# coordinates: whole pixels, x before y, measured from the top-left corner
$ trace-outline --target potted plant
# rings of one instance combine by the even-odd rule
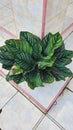
[[[66,77],[70,77],[73,76],[73,74],[70,69],[65,66],[70,63],[71,63],[73,55],[73,51],[67,50],[65,48],[64,42],[59,32],[58,32],[55,34],[49,33],[41,40],[40,38],[33,34],[29,32],[22,32],[24,31],[20,32],[20,38],[18,39],[10,39],[5,41],[5,45],[0,47],[0,63],[2,63],[2,67],[5,69],[9,70],[9,72],[6,77],[7,81],[12,80],[14,80],[17,84],[22,82],[25,81],[27,82],[29,87],[32,89],[39,86],[43,86],[43,83],[50,83],[54,82],[54,80],[58,81],[63,80],[65,80]]]

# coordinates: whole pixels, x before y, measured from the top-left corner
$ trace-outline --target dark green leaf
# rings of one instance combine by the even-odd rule
[[[61,46],[55,50],[54,54],[55,56],[60,58],[65,49],[64,41]]]
[[[8,81],[12,80],[18,84],[24,81],[25,81],[25,76],[24,78],[22,73],[20,74],[15,75],[11,75],[8,73],[6,77],[7,82]]]
[[[65,67],[53,67],[51,72],[58,82],[60,80],[65,80],[65,77],[69,77],[73,76],[73,73],[70,71],[71,70]]]
[[[29,54],[25,53],[21,52],[23,53],[17,54],[17,56],[15,58],[16,63],[21,67],[19,68],[22,68],[25,72],[28,71],[32,70],[34,68],[35,64],[35,63]]]
[[[22,40],[26,40],[31,46],[35,46],[33,45],[36,44],[38,41],[40,43],[41,42],[40,38],[33,34],[29,32],[24,31],[26,32],[22,31],[20,33],[20,39]]]
[[[20,32],[20,39],[22,40],[26,40],[29,44],[30,45],[31,45],[33,50],[32,54],[34,59],[36,60],[40,59],[42,50],[41,42],[40,38],[35,35],[31,34],[33,33],[27,32]]]
[[[30,88],[32,89],[36,88],[34,87],[42,86],[42,81],[40,75],[39,70],[35,69],[36,70],[31,71],[31,73],[27,73],[26,76],[27,79],[25,80],[27,81]]]
[[[47,46],[49,42],[51,37],[52,37],[53,34],[52,33],[48,33],[42,40],[42,44],[43,52],[44,50]]]
[[[11,69],[12,65],[7,65],[3,64],[2,67],[3,68],[9,70]]]
[[[56,57],[52,56],[54,57],[52,57],[48,60],[42,60],[41,62],[41,59],[38,63],[38,68],[41,69],[45,69],[47,67],[52,67],[56,59]]]
[[[29,43],[25,40],[24,41],[22,40],[10,39],[11,40],[6,40],[6,42],[5,43],[12,53],[13,52],[15,54],[19,53],[23,51],[26,53],[26,52],[30,54],[32,54],[32,48]]]
[[[59,48],[62,44],[63,42],[61,35],[58,33],[55,34],[50,36],[50,38],[48,42],[47,40],[48,43],[44,51],[44,53],[46,56],[50,56],[47,58],[50,58],[54,53],[55,49]]]
[[[47,70],[49,69],[45,69],[43,72],[43,82],[47,83],[51,83],[54,82],[54,78],[55,80],[54,76],[50,73],[51,72]]]
[[[7,56],[6,53],[0,52],[0,63],[1,63],[5,65],[12,66],[14,64],[14,60],[10,59],[8,54]]]
[[[73,57],[73,51],[65,50],[60,54],[60,52],[58,56],[57,54],[57,59],[55,63],[56,66],[61,66],[61,67],[66,65],[72,62],[71,58]]]

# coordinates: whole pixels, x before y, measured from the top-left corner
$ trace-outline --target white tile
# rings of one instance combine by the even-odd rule
[[[13,20],[13,15],[11,9],[4,7],[2,9],[1,7],[0,14],[0,26],[6,25],[7,24]]]
[[[61,95],[57,101],[57,103],[58,104],[54,105],[53,106],[48,113],[49,114],[58,122],[60,123],[58,124],[60,124],[67,130],[73,130],[73,93],[69,92],[71,91],[65,90],[63,94],[64,95]]]
[[[3,29],[0,29],[0,46],[3,46],[4,45],[6,40],[10,39],[15,37],[10,34],[10,32],[4,26]],[[4,30],[5,29],[5,30]],[[13,34],[13,33],[12,34]]]
[[[10,0],[0,0],[0,4],[7,6],[5,5],[10,4]]]
[[[3,27],[5,27],[5,29],[6,29],[12,33],[12,34],[16,36],[17,34],[16,29],[17,31],[16,25],[15,27],[16,23],[15,25],[14,21],[11,22]]]
[[[66,8],[67,11],[67,8],[69,0],[60,0],[62,1],[58,0],[53,1],[55,0],[47,0],[47,4],[46,15],[46,19],[47,21],[52,19],[53,18],[58,17],[56,16]]]
[[[73,0],[69,0],[70,5],[72,2],[73,4]]]
[[[50,18],[46,18],[45,30],[45,34],[47,34],[49,32],[54,33],[58,32],[62,32],[62,29],[65,17],[66,13],[66,9],[65,9],[62,11],[50,20],[48,19]]]
[[[67,16],[71,17],[72,19],[73,17],[73,3],[69,5],[67,11]]]
[[[66,16],[64,20],[63,27],[62,26],[62,31],[66,29],[69,25],[73,23],[73,18],[71,18],[68,16]],[[72,29],[73,29],[73,28],[72,27]],[[70,29],[70,31],[71,31],[71,30]]]
[[[26,82],[21,83],[19,86],[29,93],[33,98],[34,98],[42,105],[46,108],[47,108],[53,99],[59,91],[64,84],[66,82],[62,81],[57,82],[55,81],[54,83],[50,84],[44,84],[44,87],[38,87],[33,90],[29,88]]]
[[[0,116],[0,128],[4,130],[32,130],[32,129],[36,123],[42,115],[42,113],[32,104],[23,96],[19,93],[5,106],[5,107],[2,112]]]
[[[29,1],[25,0],[25,3],[24,0],[20,0],[16,1],[18,0],[13,0],[13,5],[14,13],[16,24],[18,31],[22,30],[26,31],[30,31],[30,32],[34,33],[39,36],[41,35],[41,30],[42,16],[42,7],[43,3],[42,5],[43,1],[41,0],[40,1],[39,3],[39,0],[35,1],[37,0],[31,0],[33,1],[27,0]]]
[[[60,128],[56,125],[49,119],[46,117],[45,117],[36,130],[60,130]]]
[[[0,110],[2,106],[3,107],[4,104],[18,91],[10,85],[5,79],[0,76]]]
[[[3,6],[0,2],[0,10]]]

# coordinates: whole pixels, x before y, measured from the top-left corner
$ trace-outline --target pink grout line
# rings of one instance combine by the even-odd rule
[[[19,91],[26,97],[32,101],[34,101],[32,102],[36,105],[37,103],[37,105],[42,112],[43,109],[44,114],[46,112],[46,108],[42,105],[35,99],[28,93],[22,88],[12,80],[8,82],[12,85]],[[5,78],[6,78],[6,74],[1,70],[0,69],[0,74]]]
[[[47,4],[47,0],[43,0],[43,6],[42,19],[42,23],[41,36],[41,40],[44,36],[45,26],[46,16],[46,12]]]
[[[41,110],[45,113],[51,108],[54,103],[58,98],[59,96],[62,92],[69,82],[70,82],[71,78],[69,78],[64,85],[60,90],[52,101],[51,103],[47,108],[47,109],[42,105],[35,99],[23,89],[20,87],[19,88],[19,84],[18,86],[14,81],[10,81],[11,84],[19,91],[25,96],[33,102],[33,104],[34,104]],[[11,36],[15,38],[17,38],[17,36],[16,36],[4,28],[5,27],[0,26],[0,29]],[[73,28],[73,23],[65,29],[61,34],[62,35],[64,35],[72,26]],[[1,70],[0,71],[0,72],[4,78],[6,77],[5,73]]]
[[[62,35],[64,35],[69,29],[73,27],[73,23],[69,25],[61,34]]]
[[[1,30],[14,38],[19,38],[16,36],[12,33],[6,29],[2,26],[0,26],[0,30]]]
[[[72,77],[70,79],[69,77],[63,86],[54,98],[50,104],[47,108],[47,112],[49,110],[58,98],[65,88],[69,83],[71,81]]]

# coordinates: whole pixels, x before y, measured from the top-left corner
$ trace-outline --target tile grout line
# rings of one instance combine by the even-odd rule
[[[47,117],[56,125],[62,130],[67,130],[61,125],[60,125],[58,121],[57,121],[51,116],[47,113],[46,112],[46,117]],[[73,91],[68,88],[64,88],[66,89],[72,93],[73,93]],[[61,96],[63,94],[62,92]],[[64,92],[64,91],[63,90],[63,92]],[[56,102],[57,102],[57,101],[56,100]]]
[[[32,130],[37,130],[38,127],[45,117],[46,117],[51,121],[57,126],[59,127],[57,128],[60,128],[62,130],[66,130],[63,126],[58,123],[55,119],[48,114],[46,113],[47,114],[43,114],[40,118],[35,125]]]
[[[66,89],[72,93],[73,93],[73,91],[67,87]]]
[[[72,30],[68,35],[68,36],[65,37],[64,42],[73,32]]]
[[[44,110],[42,112],[42,108],[37,106],[35,103],[35,102],[32,101],[32,97],[27,95],[27,93],[25,92],[26,95],[24,95],[23,90],[22,88],[20,92],[19,88],[17,84],[16,85],[14,81],[9,81],[11,82],[7,82],[13,86],[11,87],[13,87],[23,96],[30,102],[39,110],[44,114],[46,113],[46,109],[42,106]],[[1,71],[1,75],[4,79],[5,78],[5,74],[2,72]]]
[[[43,1],[42,5],[43,3],[42,8],[42,19],[41,32],[41,39],[43,39],[45,31],[45,26],[46,20],[46,16],[47,4],[48,1],[47,0],[43,0]]]
[[[0,3],[0,5],[3,7],[0,7],[0,9],[4,8],[4,7],[9,9],[11,8],[9,8],[5,5]]]
[[[0,109],[1,112],[2,110],[13,98],[17,95],[18,91],[6,102]]]
[[[53,117],[48,114],[46,114],[47,119],[48,118],[57,126],[62,130],[66,130],[63,126],[59,124],[60,123],[56,121]]]
[[[45,114],[43,114],[40,118],[32,129],[32,130],[36,130],[44,118],[45,118]]]

